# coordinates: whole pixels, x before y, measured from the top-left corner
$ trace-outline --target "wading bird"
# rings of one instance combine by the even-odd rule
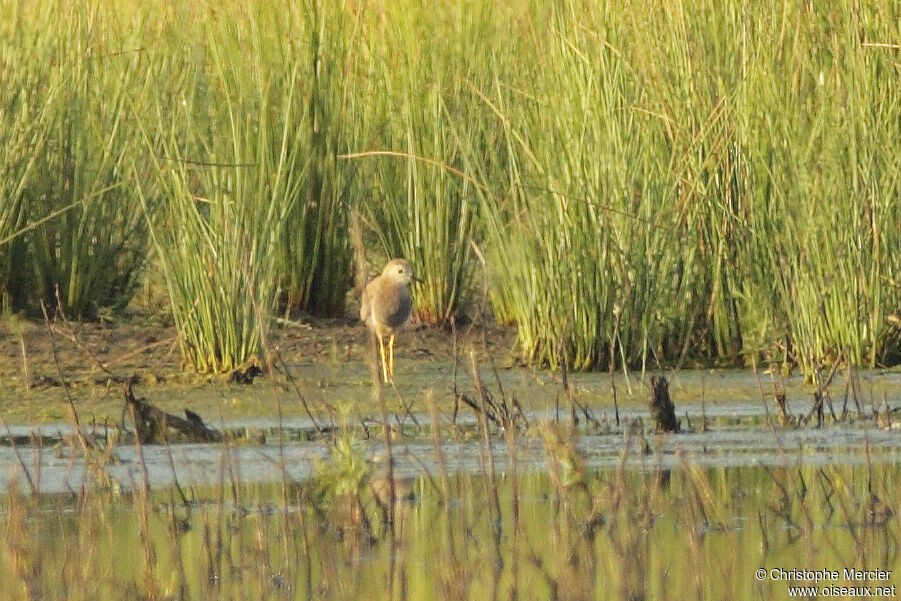
[[[404,259],[391,259],[384,268],[381,274],[368,283],[363,293],[360,311],[360,318],[378,340],[380,361],[384,382],[393,381],[394,373],[393,347],[396,334],[401,331],[409,320],[412,312],[412,298],[410,292],[411,281],[419,281],[415,276],[409,263]],[[387,360],[384,340],[388,336]]]

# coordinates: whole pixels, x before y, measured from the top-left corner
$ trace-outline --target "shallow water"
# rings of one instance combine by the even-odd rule
[[[568,401],[549,377],[501,370],[502,385],[522,402],[529,424],[511,439],[495,427],[486,449],[476,416],[464,406],[451,427],[451,407],[441,404],[440,458],[435,448],[422,390],[402,389],[413,413],[392,413],[392,452],[397,504],[384,504],[388,463],[376,411],[359,410],[345,416],[350,429],[319,436],[311,420],[291,413],[281,420],[270,415],[219,420],[216,426],[245,437],[229,444],[120,445],[85,455],[74,441],[71,424],[11,425],[0,456],[0,514],[7,534],[1,545],[0,588],[12,599],[463,599],[789,599],[791,586],[815,585],[821,597],[841,590],[827,587],[870,586],[846,597],[895,598],[891,587],[901,585],[901,434],[884,413],[875,421],[871,408],[897,405],[898,374],[861,373],[862,419],[850,397],[847,419],[833,420],[829,409],[824,427],[779,427],[772,401],[763,401],[756,376],[743,371],[681,373],[670,386],[685,433],[657,437],[648,430],[639,381],[616,380],[621,400],[617,425],[607,376],[577,375],[571,381],[577,400],[587,406],[599,424],[580,423],[570,448]],[[794,380],[786,384],[789,410],[796,417],[810,410],[810,389]],[[879,581],[859,581],[846,568],[886,571]],[[836,385],[831,408],[841,417],[844,390]],[[808,574],[781,570],[828,570],[809,583]],[[41,495],[28,497],[32,485]]]
[[[483,476],[460,473],[398,480],[400,501],[394,506],[394,532],[379,521],[382,514],[372,496],[364,492],[362,510],[373,523],[368,529],[345,497],[334,497],[319,509],[297,489],[265,486],[186,487],[187,503],[169,488],[143,500],[141,496],[86,495],[45,497],[37,506],[27,499],[6,499],[1,508],[7,536],[1,545],[6,561],[0,563],[0,587],[13,599],[354,599],[787,599],[790,587],[815,584],[779,570],[827,570],[839,580],[816,584],[898,586],[901,567],[897,516],[885,517],[864,507],[871,492],[885,498],[898,492],[898,468],[891,464],[857,467],[797,463],[788,468],[696,468],[686,464],[657,474],[602,468],[588,476],[586,490],[561,488],[546,472],[499,476],[493,489]],[[846,568],[881,570],[887,575],[877,582],[859,582],[843,576]],[[874,598],[893,599],[893,594],[877,593]]]
[[[575,374],[569,379],[574,399],[588,410],[597,423],[588,424],[578,408],[577,448],[590,470],[618,465],[627,441],[632,451],[644,443],[648,453],[627,458],[626,466],[673,468],[685,460],[704,467],[784,466],[801,461],[807,465],[896,462],[901,452],[899,422],[886,427],[901,392],[901,373],[870,371],[858,374],[857,401],[839,378],[833,383],[824,427],[780,427],[772,397],[773,383],[763,382],[749,370],[697,370],[670,375],[670,389],[684,433],[658,438],[648,431],[642,378],[617,374],[618,408],[613,409],[611,378],[605,374]],[[137,484],[151,488],[220,484],[226,467],[240,470],[242,481],[254,483],[307,480],[329,453],[333,436],[317,434],[316,424],[337,427],[321,412],[314,421],[298,413],[297,402],[281,400],[286,417],[271,416],[273,406],[258,398],[261,415],[207,421],[243,441],[230,444],[177,444],[143,447],[143,463],[134,444],[119,444],[100,468],[75,445],[75,426],[65,422],[8,426],[0,435],[0,494],[15,480],[24,485],[23,463],[41,493],[55,494],[100,485],[127,491]],[[431,422],[422,390],[452,388],[451,370],[427,361],[414,361],[398,394],[386,389],[387,406],[399,411],[405,402],[411,410],[389,414],[389,421],[400,434],[393,444],[397,471],[404,477],[418,477],[436,469],[431,438]],[[568,400],[550,375],[521,370],[499,370],[482,376],[497,398],[499,387],[522,404],[529,425],[518,437],[518,470],[544,471],[547,455],[534,427],[547,423],[570,423]],[[342,419],[354,431],[371,463],[383,458],[380,417],[365,385],[350,384],[365,366],[351,363],[344,372],[326,364],[320,367],[321,387],[335,399],[345,398],[342,386],[363,398],[354,403],[332,402],[351,411]],[[484,459],[478,442],[477,415],[463,404],[455,415],[447,397],[438,396],[441,428],[454,426],[455,436],[443,436],[443,453],[450,472],[482,473]],[[159,398],[160,391],[152,391],[151,401],[173,412],[186,405],[215,413],[210,404],[218,398],[221,406],[250,405],[261,391],[255,386],[210,392]],[[807,416],[811,406],[811,387],[798,378],[777,382],[786,393],[788,410],[796,419]],[[499,472],[508,469],[503,436],[497,431],[492,444]],[[114,426],[96,424],[83,428],[104,440]],[[461,371],[457,383],[462,392],[472,383]],[[858,399],[865,419],[858,419]],[[874,406],[882,418],[872,419]],[[631,431],[641,432],[641,438],[627,434]]]
[[[328,458],[332,443],[327,439],[298,442],[289,439],[314,433],[309,420],[298,418],[281,421],[288,442],[277,443],[278,420],[263,419],[224,423],[230,431],[255,430],[270,432],[266,444],[197,444],[145,445],[140,451],[133,445],[117,445],[100,478],[79,448],[73,444],[39,448],[0,447],[0,491],[5,492],[13,480],[24,483],[17,453],[29,470],[40,493],[55,494],[110,484],[123,491],[145,483],[152,488],[164,488],[177,483],[183,486],[206,486],[222,482],[228,469],[238,471],[242,482],[258,484],[280,482],[284,476],[294,482],[311,478],[317,465]],[[737,405],[706,412],[710,422],[722,417],[751,421],[711,427],[705,432],[691,432],[659,437],[647,434],[642,441],[628,437],[626,430],[612,426],[609,433],[582,432],[575,445],[590,470],[619,466],[627,449],[626,467],[640,469],[672,469],[686,461],[705,467],[788,467],[792,465],[855,465],[866,462],[895,463],[901,459],[901,434],[895,429],[876,428],[869,422],[792,429],[770,428],[753,420],[762,417],[751,406]],[[428,439],[428,431],[408,426],[403,437],[392,444],[397,476],[412,479],[437,470],[433,445]],[[446,468],[452,473],[483,473],[484,454],[474,431],[474,418],[458,419],[462,440],[443,440],[442,447]],[[517,458],[519,471],[540,471],[546,468],[547,454],[539,436],[520,435]],[[366,459],[374,464],[384,461],[385,448],[378,436],[378,426],[369,426],[374,439],[359,438]],[[491,443],[498,473],[508,470],[505,440],[498,435]],[[34,429],[49,437],[71,438],[74,429],[64,424],[53,424]],[[621,411],[622,423],[641,417],[636,410]],[[14,436],[28,436],[28,428],[10,428]],[[529,414],[530,421],[551,420],[554,416]],[[645,455],[638,452],[641,443],[648,445]],[[419,415],[420,423],[427,423],[427,416]]]

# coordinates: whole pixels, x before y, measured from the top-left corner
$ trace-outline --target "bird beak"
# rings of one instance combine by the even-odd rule
[[[412,281],[413,281],[419,284],[423,284],[424,282],[423,280],[419,278],[414,275],[414,276],[411,277]]]

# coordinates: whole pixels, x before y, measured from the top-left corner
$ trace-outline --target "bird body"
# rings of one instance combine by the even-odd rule
[[[416,279],[408,262],[403,259],[392,259],[387,264],[380,275],[369,282],[363,292],[360,311],[360,318],[378,340],[381,365],[384,380],[389,382],[389,374],[393,379],[393,350],[395,335],[399,333],[410,319],[412,312],[412,297],[410,293],[410,283]],[[387,358],[384,343],[386,336],[389,340]]]

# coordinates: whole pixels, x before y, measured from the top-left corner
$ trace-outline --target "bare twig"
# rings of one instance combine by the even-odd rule
[[[76,429],[76,435],[84,451],[88,449],[92,446],[82,431],[80,422],[71,393],[68,382],[64,375],[59,361],[57,349],[54,329],[51,324],[44,302],[41,300],[41,307],[47,329],[50,335],[52,356],[57,373],[64,391],[72,419]]]

